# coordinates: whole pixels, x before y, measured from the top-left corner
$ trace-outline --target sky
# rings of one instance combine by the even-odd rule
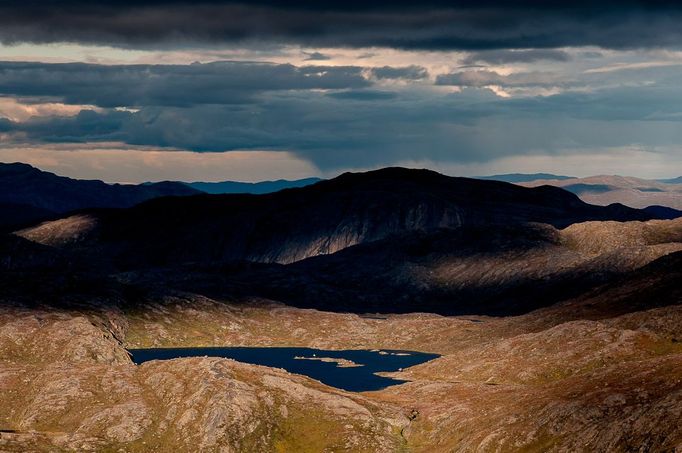
[[[25,162],[66,176],[115,182],[297,179],[312,176],[331,177],[345,171],[358,171],[396,165],[431,169],[458,176],[545,172],[568,175],[620,174],[651,178],[682,176],[682,7],[673,2],[653,1],[585,2],[484,0],[475,2],[428,0],[358,1],[256,0],[251,2],[162,0],[123,1],[47,0],[1,1],[0,6],[0,162]]]

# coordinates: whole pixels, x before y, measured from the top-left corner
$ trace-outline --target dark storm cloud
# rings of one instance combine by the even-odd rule
[[[415,80],[419,80],[428,77],[428,71],[423,67],[414,65],[404,67],[394,67],[388,66],[373,68],[371,71],[374,77],[378,79],[394,79]]]
[[[136,112],[124,111],[83,111],[77,116],[65,118],[36,118],[20,123],[11,123],[11,132],[30,143],[85,143],[119,141],[127,144],[184,149],[199,152],[264,149],[292,151],[322,167],[374,164],[419,155],[440,156],[453,145],[452,132],[438,123],[446,122],[454,126],[469,128],[481,113],[457,106],[457,100],[465,98],[468,94],[446,102],[439,97],[428,100],[411,100],[393,96],[361,102],[356,92],[341,98],[318,93],[306,96],[273,95],[256,104],[222,105],[198,105],[190,107],[146,107]],[[461,148],[459,159],[472,160],[478,148]],[[474,93],[474,99],[485,99],[480,93]]]
[[[466,65],[474,65],[477,63],[486,63],[496,65],[512,63],[531,63],[545,60],[565,62],[571,59],[570,55],[566,52],[560,50],[550,49],[507,50],[502,49],[488,51],[476,52],[463,59],[462,63]]]
[[[0,95],[20,97],[53,98],[72,104],[90,104],[102,107],[165,105],[180,106],[198,104],[224,104],[250,102],[254,96],[262,92],[286,90],[335,89],[363,88],[371,84],[362,74],[363,68],[348,66],[306,66],[298,67],[288,64],[225,62],[185,65],[128,65],[110,66],[79,63],[55,64],[12,62],[0,62]]]
[[[94,141],[112,141],[120,140],[125,141],[131,138],[129,134],[124,131],[130,127],[131,112],[123,111],[111,111],[100,113],[90,110],[82,110],[79,114],[73,117],[57,117],[37,118],[24,123],[13,123],[13,130],[25,134],[28,139],[41,142],[68,143],[84,143],[94,139]],[[159,136],[159,142],[164,141]]]
[[[115,1],[65,0],[8,0],[0,3],[0,40],[7,43],[64,41],[134,47],[161,47],[212,44],[243,41],[324,46],[383,46],[418,49],[462,49],[545,48],[592,45],[608,48],[679,47],[682,40],[682,4],[670,1],[520,1],[486,0],[480,1],[408,0],[368,2],[355,0],[321,2],[310,0],[287,1],[263,0],[244,2],[205,0],[197,2],[166,0]]]
[[[261,97],[257,103],[224,105],[204,104],[185,107],[159,106],[144,107],[137,112],[107,110],[102,112],[84,111],[75,117],[61,118],[36,118],[22,123],[6,122],[0,127],[31,143],[120,141],[128,144],[185,149],[199,152],[250,149],[267,149],[292,151],[324,169],[367,166],[423,159],[439,161],[474,162],[533,152],[559,153],[567,148],[588,150],[598,147],[615,147],[641,143],[654,147],[676,145],[682,142],[682,95],[679,77],[664,84],[519,99],[501,99],[488,90],[464,88],[459,93],[426,95],[403,92],[384,98],[369,91],[364,94],[375,98],[362,103],[362,90],[344,95],[315,92],[302,96],[294,92],[273,92]]]

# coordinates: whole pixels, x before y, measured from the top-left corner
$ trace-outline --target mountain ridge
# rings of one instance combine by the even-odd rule
[[[262,194],[274,192],[284,189],[302,187],[322,181],[322,178],[313,177],[293,180],[280,179],[276,180],[253,182],[226,181],[214,182],[203,182],[199,181],[184,183],[190,187],[205,193],[214,194],[244,193],[257,194]]]
[[[535,187],[541,185],[552,185],[563,188],[574,193],[589,204],[606,205],[616,202],[632,207],[642,209],[654,206],[661,206],[678,210],[682,210],[682,184],[675,184],[632,177],[612,175],[599,175],[582,178],[554,179],[542,179],[517,183],[527,187]]]
[[[559,175],[548,173],[510,173],[506,174],[501,174],[485,176],[474,176],[475,179],[492,180],[507,182],[512,183],[529,182],[539,180],[558,180],[571,179],[575,177],[569,176]]]
[[[587,220],[650,220],[656,215],[616,204],[605,207],[589,205],[570,192],[551,186],[527,188],[503,182],[451,177],[428,170],[388,168],[364,173],[345,173],[334,179],[322,181],[310,186],[261,195],[239,194],[162,198],[147,201],[127,209],[91,211],[72,221],[65,219],[21,231],[20,235],[55,246],[89,248],[98,256],[112,256],[127,266],[170,262],[243,260],[268,263],[289,263],[318,255],[333,253],[353,245],[382,239],[392,234],[409,231],[481,225],[510,225],[536,222],[561,227]]]
[[[23,163],[12,163],[8,164],[0,164],[0,229],[6,230],[57,217],[62,214],[82,209],[93,208],[125,208],[149,199],[164,196],[183,196],[199,194],[200,192],[180,183],[164,182],[142,185],[108,184],[99,180],[80,180],[57,175]]]

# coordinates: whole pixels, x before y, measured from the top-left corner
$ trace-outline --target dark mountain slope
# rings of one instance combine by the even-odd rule
[[[569,303],[556,306],[553,310],[568,313],[575,319],[599,319],[610,318],[629,313],[682,304],[682,250],[661,257],[647,265],[623,276],[610,283],[585,294]]]
[[[663,206],[654,205],[644,208],[643,210],[656,218],[661,219],[674,219],[682,217],[682,211],[675,209]]]
[[[0,232],[8,232],[24,226],[31,225],[50,219],[59,217],[59,214],[49,210],[27,204],[13,203],[0,203]]]
[[[129,207],[146,200],[163,196],[193,195],[201,192],[180,183],[168,182],[140,185],[107,184],[96,180],[77,180],[42,171],[27,164],[14,163],[12,164],[0,164],[0,227],[5,229],[28,224],[79,209],[100,207],[117,208]]]
[[[256,296],[281,301],[289,305],[333,311],[370,312],[433,312],[443,314],[477,314],[498,315],[519,314],[582,294],[596,286],[619,278],[666,254],[682,250],[682,220],[641,222],[591,222],[574,225],[563,230],[540,224],[523,224],[507,226],[467,226],[456,229],[406,232],[381,240],[350,247],[335,254],[315,257],[287,265],[243,264],[224,266],[192,265],[164,271],[163,286],[204,294],[219,299]],[[151,281],[160,277],[151,272]]]
[[[185,262],[247,261],[289,263],[317,255],[333,253],[353,245],[379,240],[396,233],[475,226],[514,225],[535,222],[561,227],[588,220],[646,220],[653,217],[645,212],[618,205],[599,207],[586,204],[573,194],[555,187],[526,188],[501,182],[449,177],[431,171],[391,168],[365,173],[347,174],[300,189],[290,189],[267,195],[208,195],[151,200],[129,209],[92,212],[88,219],[79,218],[76,222],[66,220],[23,231],[22,236],[47,244],[89,250],[95,256],[113,257],[124,267],[175,264]]]

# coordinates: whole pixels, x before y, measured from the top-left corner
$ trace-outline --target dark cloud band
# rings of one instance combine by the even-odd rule
[[[513,2],[488,0],[476,2],[427,0],[418,2],[405,0],[372,2],[350,1],[291,1],[259,0],[254,2],[153,0],[96,2],[81,0],[50,1],[26,0],[0,2],[0,40],[7,43],[64,41],[134,47],[171,47],[242,42],[255,43],[297,44],[315,46],[383,46],[418,49],[461,49],[544,48],[593,45],[609,48],[654,47],[679,47],[682,40],[682,30],[679,25],[682,14],[680,2],[646,1],[597,2],[577,1],[529,1]]]
[[[363,76],[363,68],[352,66],[305,66],[299,67],[288,64],[229,62],[183,65],[100,65],[80,63],[52,64],[25,62],[0,62],[0,95],[20,97],[45,98],[54,98],[70,104],[90,104],[102,107],[187,106],[202,104],[236,104],[252,102],[259,93],[277,91],[323,89],[355,89],[367,87],[372,83]]]
[[[484,63],[496,65],[514,63],[533,63],[539,61],[554,61],[565,62],[571,59],[570,55],[564,51],[552,49],[543,49],[511,50],[503,49],[501,50],[494,50],[479,52],[474,52],[461,61],[465,65],[474,65],[477,63]]]
[[[372,166],[411,160],[474,162],[535,152],[560,153],[563,148],[582,149],[628,146],[634,143],[644,143],[652,148],[659,146],[678,146],[682,138],[680,126],[682,98],[679,88],[671,86],[648,86],[583,93],[567,93],[543,98],[501,99],[485,89],[462,88],[458,93],[412,97],[409,93],[395,94],[369,90],[343,91],[336,93],[272,93],[262,96],[257,103],[234,105],[201,104],[187,107],[149,106],[133,112],[108,109],[100,112],[84,110],[74,117],[45,117],[16,122],[0,119],[0,133],[8,134],[17,143],[86,143],[119,141],[127,144],[197,151],[264,150],[285,150],[294,152],[323,169]]]

